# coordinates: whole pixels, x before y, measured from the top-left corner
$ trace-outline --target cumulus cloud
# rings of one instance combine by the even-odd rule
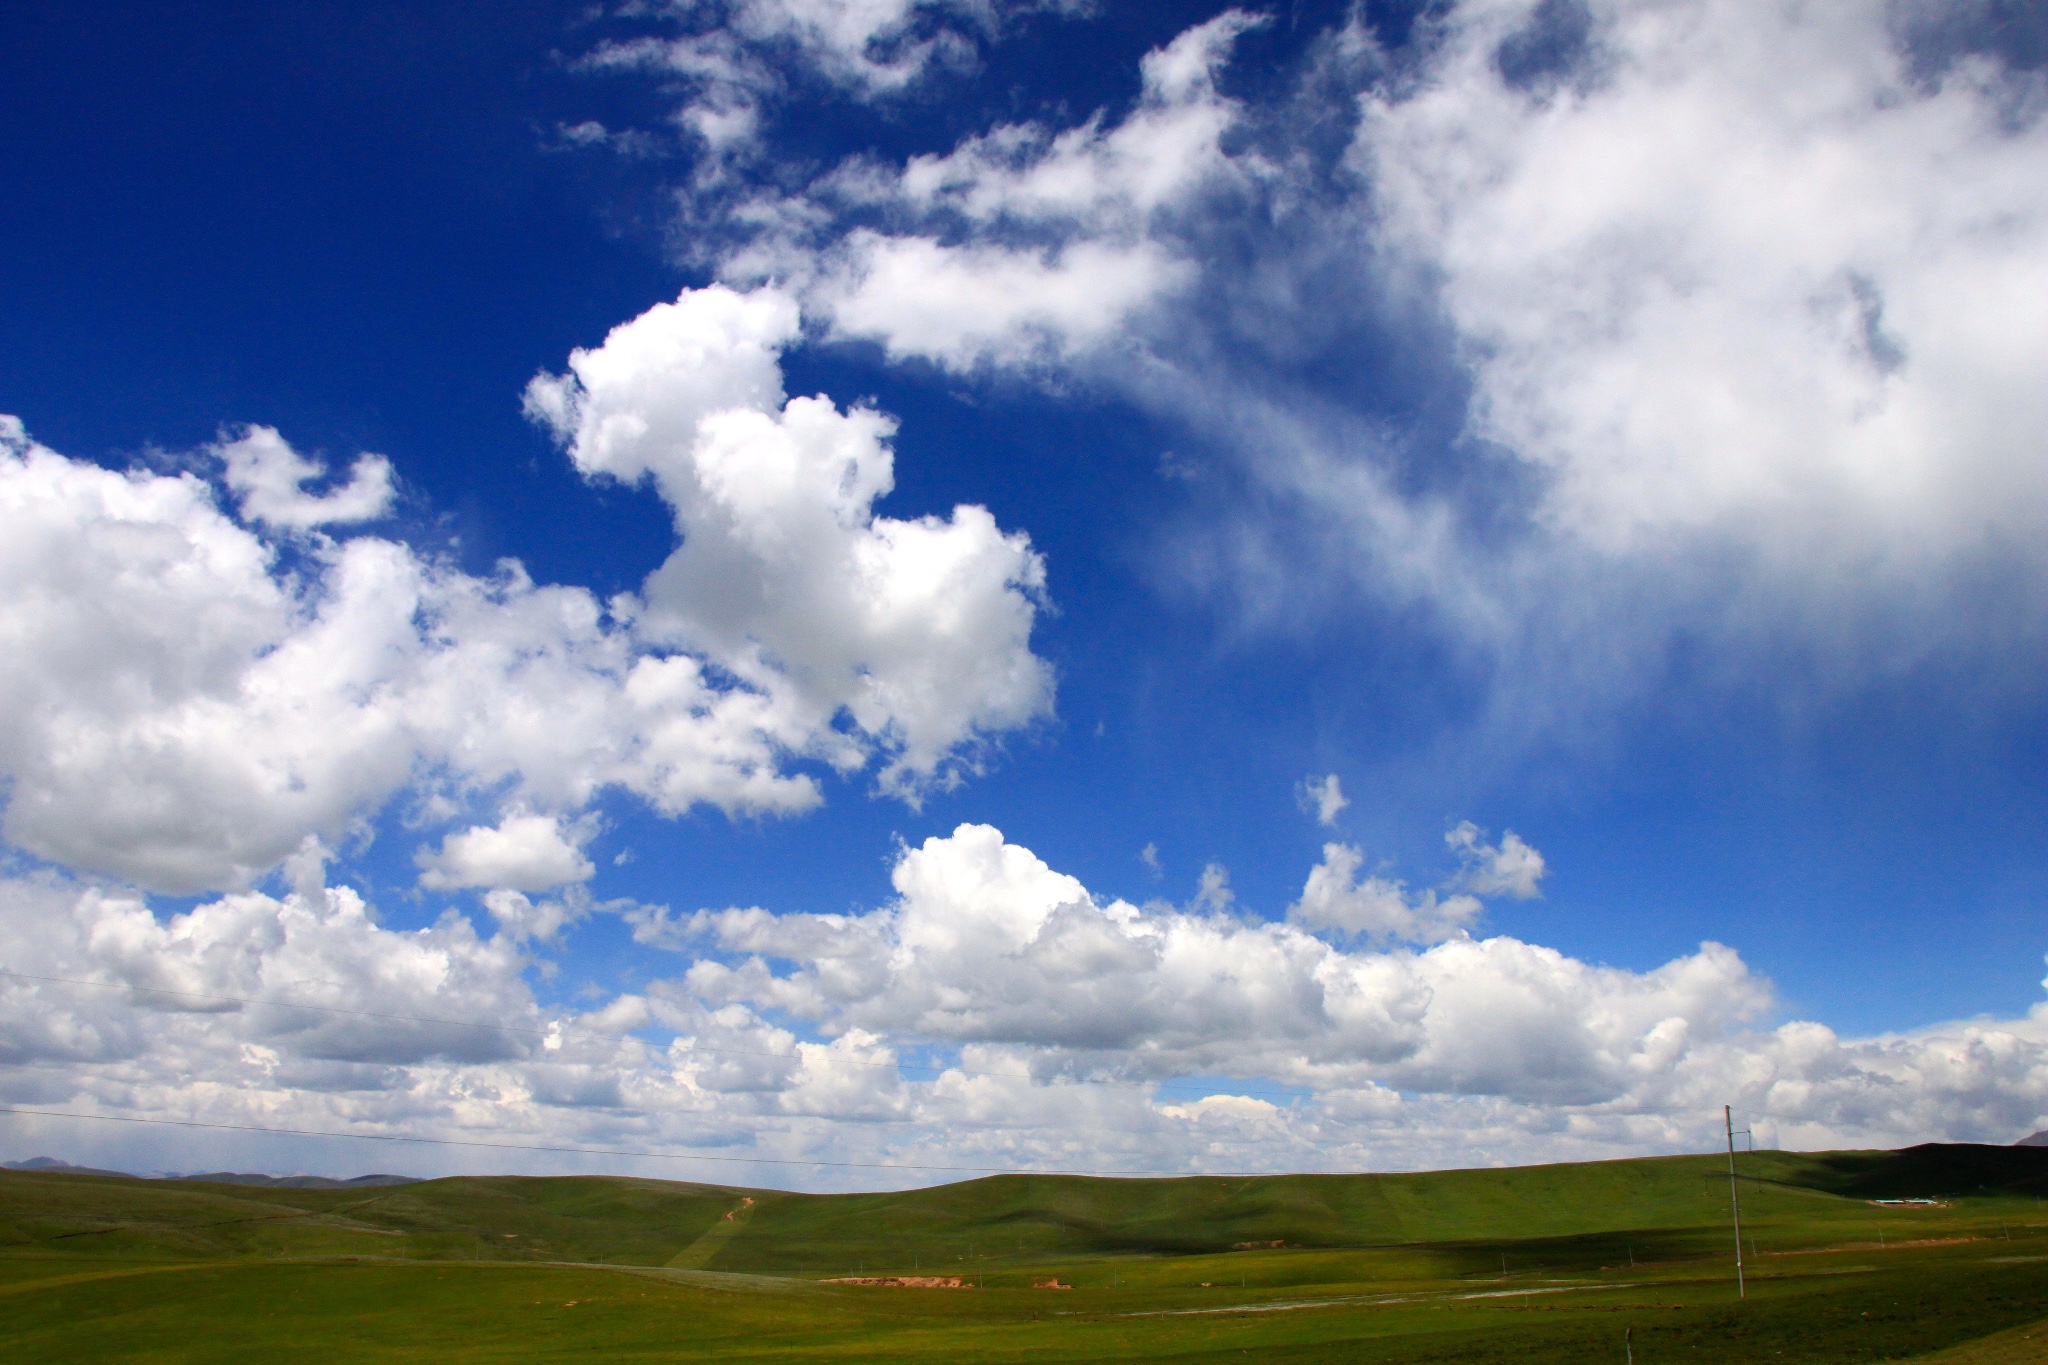
[[[1336,817],[1351,803],[1343,794],[1339,776],[1333,773],[1318,779],[1303,779],[1297,790],[1297,799],[1303,810],[1313,813],[1321,825],[1328,826],[1334,824]]]
[[[535,585],[514,561],[481,579],[378,536],[294,539],[290,555],[264,528],[305,529],[369,507],[363,464],[343,491],[316,497],[298,492],[311,467],[274,436],[254,430],[222,454],[252,525],[229,516],[197,475],[105,470],[33,444],[14,419],[0,429],[0,600],[0,770],[7,778],[6,839],[50,861],[174,892],[247,885],[316,834],[332,842],[404,789],[434,794],[452,812],[484,792],[539,823],[578,810],[608,785],[630,790],[666,814],[709,803],[732,813],[801,813],[822,799],[806,757],[853,772],[880,755],[882,785],[908,796],[971,771],[994,738],[1050,711],[1052,674],[1028,645],[1045,568],[1037,553],[978,506],[907,521],[873,515],[893,479],[889,418],[816,398],[782,403],[775,349],[791,335],[795,309],[777,296],[710,289],[662,307],[572,361],[573,376],[536,382],[533,404],[557,423],[584,471],[632,479],[652,470],[687,540],[638,596],[601,603],[584,588]],[[460,835],[427,865],[441,886],[465,881],[541,823]],[[543,856],[508,886],[537,890]]]
[[[2003,1141],[2048,1123],[2048,1004],[2021,1020],[1980,1020],[1858,1040],[1803,1021],[1759,1030],[1771,994],[1732,950],[1713,943],[1647,972],[1596,966],[1514,938],[1457,936],[1428,948],[1340,948],[1294,924],[1102,899],[989,827],[968,825],[899,854],[892,903],[862,915],[777,915],[753,908],[675,915],[656,907],[623,907],[649,943],[698,956],[679,977],[575,1011],[537,1006],[523,979],[530,949],[579,906],[495,890],[486,900],[502,931],[486,940],[455,910],[420,930],[387,929],[354,890],[314,885],[282,898],[240,893],[164,917],[141,900],[52,877],[0,880],[0,928],[10,952],[0,983],[0,1096],[10,1103],[130,1116],[554,1143],[694,1148],[728,1157],[1149,1170],[1394,1168],[1467,1162],[1607,1157],[1705,1144],[1729,1101],[1770,1141],[1802,1146],[1893,1145],[1936,1138]],[[74,1125],[45,1130],[69,1152],[97,1155],[115,1141]],[[816,1188],[877,1178],[825,1170],[798,1178]],[[1275,1080],[1307,1093],[1282,1107],[1258,1092]],[[1238,1077],[1180,1091],[1182,1077]],[[420,1155],[445,1170],[461,1157]]]
[[[537,892],[592,878],[596,869],[580,848],[592,832],[588,826],[566,827],[558,817],[511,811],[495,826],[475,826],[447,835],[438,851],[423,848],[415,854],[421,885],[436,889],[483,887],[519,892]]]
[[[1802,1141],[1838,1140],[1861,1124],[1871,1133],[1999,1133],[2032,1122],[2048,1047],[2041,1019],[1947,1026],[1910,1037],[1844,1041],[1807,1022],[1754,1032],[1772,997],[1732,950],[1714,943],[1646,973],[1592,965],[1506,936],[1479,940],[1455,927],[1436,947],[1341,949],[1293,923],[1256,923],[1200,903],[1188,911],[1099,899],[990,827],[970,825],[902,852],[893,876],[898,900],[866,915],[774,915],[755,907],[666,918],[662,947],[719,951],[684,974],[687,995],[730,1020],[765,1013],[867,1038],[938,1039],[972,1049],[992,1067],[1022,1068],[1049,1083],[1076,1076],[1160,1079],[1191,1074],[1268,1078],[1317,1092],[1322,1140],[1342,1143],[1349,1122],[1376,1133],[1397,1124],[1450,1122],[1452,1112],[1486,1115],[1523,1144],[1544,1124],[1619,1144],[1666,1141],[1728,1097],[1799,1121]],[[1362,899],[1356,851],[1332,844],[1317,871]],[[1398,884],[1382,884],[1380,918],[1412,926],[1426,915]],[[1176,1119],[1252,1111],[1228,1101],[1176,1109]],[[1304,1131],[1290,1125],[1269,1150],[1293,1152]],[[1885,1107],[1910,1089],[1910,1123]]]
[[[1299,901],[1289,911],[1289,920],[1310,929],[1398,942],[1432,943],[1463,936],[1483,908],[1473,895],[1453,894],[1440,901],[1433,889],[1412,897],[1403,881],[1371,876],[1359,881],[1365,855],[1355,846],[1332,842],[1324,845],[1322,860],[1311,870]]]
[[[1237,897],[1231,887],[1227,868],[1219,863],[1212,862],[1205,865],[1200,876],[1194,904],[1217,914],[1227,913]]]
[[[1457,854],[1463,866],[1457,885],[1480,896],[1508,896],[1519,900],[1541,896],[1538,884],[1548,869],[1543,855],[1509,829],[1497,846],[1485,843],[1485,832],[1468,820],[1446,832],[1446,844]]]
[[[867,407],[842,411],[824,397],[783,399],[776,352],[798,334],[798,307],[786,293],[768,287],[745,294],[714,285],[615,328],[601,347],[573,354],[567,375],[538,377],[528,391],[528,408],[561,438],[579,469],[593,477],[652,481],[674,510],[682,545],[646,582],[637,629],[641,637],[711,654],[724,667],[777,702],[835,764],[857,766],[872,745],[889,751],[882,783],[904,793],[939,779],[946,760],[988,735],[1022,726],[1051,710],[1051,671],[1028,647],[1045,568],[1024,534],[1001,532],[985,508],[962,505],[946,516],[902,520],[875,515],[872,504],[893,487],[892,420]],[[850,717],[866,745],[826,728],[840,714]]]
[[[899,901],[863,916],[771,915],[757,909],[698,913],[689,930],[739,959],[698,961],[684,981],[706,1003],[767,1009],[822,1026],[1028,1049],[1040,1074],[1087,1073],[1156,1077],[1198,1073],[1268,1078],[1319,1086],[1383,1083],[1411,1088],[1587,1103],[1620,1098],[1649,1070],[1673,1027],[1706,1039],[1722,1037],[1769,999],[1732,952],[1714,945],[1646,975],[1593,967],[1509,938],[1475,941],[1461,933],[1427,952],[1338,949],[1297,923],[1248,922],[1212,893],[1187,910],[1097,901],[1079,884],[986,826],[969,825],[904,852],[893,875]],[[1412,936],[1461,912],[1427,902],[1396,911]],[[1328,860],[1354,900],[1374,894],[1349,883],[1357,854],[1333,844]]]
[[[1460,869],[1444,888],[1441,898],[1435,888],[1413,894],[1404,881],[1376,875],[1361,876],[1366,858],[1357,846],[1334,842],[1325,844],[1321,861],[1311,870],[1299,900],[1288,910],[1288,920],[1307,929],[1386,942],[1428,944],[1466,938],[1483,909],[1480,897],[1506,896],[1524,900],[1541,895],[1537,885],[1546,870],[1544,856],[1509,830],[1497,846],[1485,843],[1485,832],[1467,820],[1446,833],[1446,843],[1460,859]]]
[[[544,943],[556,939],[564,927],[587,917],[593,908],[590,898],[577,886],[557,898],[536,901],[519,890],[500,887],[486,892],[481,899],[502,932],[513,942],[531,940]]]
[[[309,832],[336,837],[409,784],[499,787],[543,805],[579,805],[607,783],[630,787],[667,811],[706,801],[736,811],[804,810],[819,799],[813,779],[780,772],[782,755],[809,742],[759,694],[715,686],[694,657],[646,655],[584,590],[535,586],[514,564],[483,580],[417,557],[405,545],[371,537],[314,545],[292,574],[280,569],[274,546],[223,514],[196,477],[110,472],[25,443],[0,456],[0,500],[12,532],[0,557],[6,595],[0,663],[0,760],[10,780],[4,830],[10,843],[53,861],[176,892],[245,884],[292,852]]]
[[[224,478],[245,520],[275,528],[294,529],[369,521],[382,517],[390,508],[394,495],[391,464],[384,456],[365,453],[357,458],[346,484],[320,496],[306,492],[304,485],[325,475],[325,466],[294,451],[275,428],[251,425],[234,440],[219,443],[212,449],[224,466]]]
[[[11,1068],[60,1060],[130,1067],[188,1051],[207,1068],[245,1063],[244,1043],[268,1052],[258,1067],[296,1069],[306,1078],[344,1076],[353,1068],[402,1066],[434,1061],[470,1064],[506,1060],[528,1051],[514,1034],[434,1019],[539,1026],[539,1017],[517,971],[524,963],[509,941],[479,939],[466,919],[451,912],[427,928],[406,933],[384,929],[357,892],[345,887],[283,898],[244,892],[160,919],[142,898],[52,881],[0,883],[0,914],[7,928],[9,970],[138,988],[142,995],[15,979],[0,981],[8,1029],[0,1054]],[[136,1077],[170,1092],[184,1079],[176,1070],[138,1066]],[[294,1009],[281,1004],[242,1004],[224,997],[286,1001],[320,1008]]]

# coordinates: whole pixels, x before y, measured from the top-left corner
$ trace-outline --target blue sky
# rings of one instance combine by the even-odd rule
[[[632,1031],[640,1041],[586,1056],[472,1055],[433,1034],[307,1037],[302,1015],[14,980],[0,1086],[17,1107],[293,1124],[914,1163],[969,1145],[995,1163],[1207,1169],[1536,1159],[1685,1147],[1727,1101],[1771,1117],[1786,1144],[2014,1138],[2048,1121],[2044,995],[2043,408],[2042,22],[2024,5],[1915,6],[1837,17],[1697,0],[1275,7],[740,0],[724,5],[46,7],[5,21],[0,413],[12,413],[6,864],[12,971],[266,1002],[375,1000],[385,1013]],[[964,1099],[918,1075],[878,1099],[872,1076],[928,1047],[963,1068],[1118,1081],[1140,1121],[1062,1091]],[[199,1164],[187,1139],[19,1117],[8,1143],[169,1168]],[[350,1151],[244,1139],[249,1162],[347,1164]],[[644,700],[680,667],[703,680],[694,711]],[[716,1067],[761,1049],[809,1061],[721,1082]],[[783,486],[782,458],[827,462]]]

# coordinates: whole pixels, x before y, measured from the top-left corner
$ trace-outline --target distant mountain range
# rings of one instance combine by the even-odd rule
[[[86,1175],[137,1178],[126,1172],[74,1165],[48,1157],[37,1157],[21,1162],[0,1163],[0,1169]]]
[[[2041,1130],[2017,1141],[2014,1145],[2022,1147],[2048,1147],[2048,1130]]]
[[[276,1176],[267,1174],[216,1172],[143,1177],[127,1172],[80,1166],[44,1156],[18,1162],[0,1163],[0,1169],[20,1171],[142,1179],[148,1178],[235,1185],[314,1189],[392,1186],[420,1183],[414,1178],[390,1174],[369,1174],[347,1179],[310,1175]]]

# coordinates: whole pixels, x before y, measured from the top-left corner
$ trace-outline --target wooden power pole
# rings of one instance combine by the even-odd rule
[[[1736,1247],[1736,1265],[1738,1277],[1738,1297],[1746,1301],[1746,1287],[1744,1279],[1742,1238],[1739,1214],[1739,1197],[1732,1139],[1732,1106],[1724,1106],[1724,1121],[1726,1126],[1729,1174]]]

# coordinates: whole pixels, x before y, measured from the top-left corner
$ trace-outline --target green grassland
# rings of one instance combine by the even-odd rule
[[[2048,1150],[1945,1146],[1899,1152],[1741,1155],[1748,1300],[1736,1301],[1725,1156],[1409,1174],[1129,1180],[1010,1175],[894,1194],[818,1195],[620,1178],[460,1178],[372,1189],[288,1189],[23,1172],[0,1172],[0,1351],[8,1361],[739,1359],[849,1361],[1262,1360],[1438,1363],[1623,1361],[1626,1331],[1638,1363],[1922,1360],[1953,1365],[2048,1363]],[[846,1276],[959,1275],[965,1289],[905,1289],[825,1283]],[[1874,1199],[1930,1197],[1941,1207],[1875,1205]]]

